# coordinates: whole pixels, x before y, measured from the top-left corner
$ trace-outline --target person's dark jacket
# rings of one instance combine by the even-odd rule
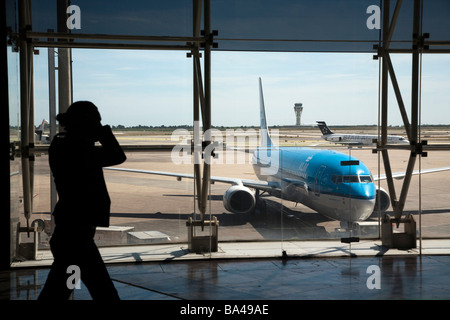
[[[55,136],[49,149],[49,161],[58,194],[58,201],[53,213],[57,225],[66,224],[109,227],[110,214],[110,199],[105,182],[102,168],[123,163],[126,157],[109,126],[102,126],[99,135],[100,146],[96,146],[92,143],[87,143],[77,137],[76,133],[61,133]]]

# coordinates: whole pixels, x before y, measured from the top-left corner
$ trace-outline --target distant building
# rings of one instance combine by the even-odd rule
[[[302,103],[295,103],[294,108],[294,109],[296,116],[296,126],[300,126],[301,124],[301,118],[303,107],[302,108]]]

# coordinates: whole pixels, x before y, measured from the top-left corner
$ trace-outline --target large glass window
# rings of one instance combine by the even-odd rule
[[[207,202],[204,207],[206,221],[219,221],[219,243],[247,241],[282,241],[335,239],[355,235],[364,238],[379,238],[383,214],[394,215],[384,165],[373,141],[380,136],[381,62],[373,58],[381,34],[373,16],[374,28],[369,28],[367,8],[372,2],[350,1],[349,10],[338,10],[339,3],[328,1],[312,5],[307,12],[305,6],[287,1],[272,3],[266,1],[234,2],[213,1],[211,19],[219,34],[213,36],[220,47],[211,53],[212,127],[207,133],[193,117],[193,59],[191,50],[131,50],[131,48],[149,49],[147,33],[186,37],[192,34],[192,7],[183,3],[176,11],[161,4],[150,4],[140,12],[123,5],[114,9],[110,3],[100,2],[94,5],[81,0],[82,28],[73,30],[69,38],[88,33],[90,39],[71,39],[73,44],[87,47],[99,43],[123,50],[71,48],[73,100],[90,100],[98,106],[105,124],[109,124],[127,155],[127,161],[116,168],[125,170],[104,170],[111,199],[111,228],[98,228],[96,242],[102,246],[153,244],[181,244],[185,247],[191,236],[187,222],[199,216],[199,186],[194,178],[200,171],[194,170],[194,163],[213,150],[211,165],[211,183],[207,185]],[[412,178],[404,211],[419,221],[418,235],[434,238],[450,237],[449,178],[448,147],[450,143],[448,109],[450,77],[450,60],[448,54],[424,55],[420,55],[420,138],[439,151],[430,150],[427,157],[419,157],[414,168],[424,173]],[[57,74],[48,55],[46,37],[31,35],[37,45],[33,56],[34,86],[33,94],[37,149],[34,165],[32,221],[43,225],[39,240],[39,250],[46,249],[51,235],[52,188],[47,149],[50,123],[49,90],[55,89],[48,74]],[[408,137],[398,105],[400,92],[409,117],[412,97],[411,80],[411,54],[401,51],[410,46],[411,4],[405,4],[393,37],[391,60],[399,87],[397,92],[389,83],[387,133],[393,137],[388,143],[408,146]],[[19,98],[19,54],[9,47],[10,141],[19,141],[20,123]],[[56,10],[54,1],[33,2],[33,32],[44,32],[57,28],[56,16],[47,17]],[[26,223],[20,208],[20,162],[16,159],[11,165],[11,182],[12,230],[17,222]],[[389,150],[395,190],[399,196],[410,153],[404,147]],[[204,135],[211,135],[214,147],[205,145],[198,159],[190,148]],[[431,40],[445,40],[445,32],[434,32],[437,27],[426,14],[423,27],[431,28]],[[208,237],[214,228],[195,228],[196,235]],[[323,21],[310,33],[307,26],[313,24],[312,19]],[[20,242],[30,241],[25,233],[20,235]],[[115,23],[102,24],[106,15]],[[134,40],[121,37],[134,34]],[[119,8],[124,11],[122,16],[116,15]],[[146,19],[160,14],[159,19]],[[435,7],[423,6],[434,12]],[[334,17],[333,12],[345,13]]]
[[[143,173],[149,171],[192,174],[192,158],[187,148],[194,136],[191,111],[190,61],[182,53],[143,52],[139,51],[73,50],[74,100],[92,100],[99,106],[105,123],[111,124],[119,142],[127,151],[128,160],[119,167],[141,171],[135,172],[105,171],[112,202],[112,228],[98,231],[97,241],[101,245],[176,243],[187,243],[186,219],[195,215],[194,180]],[[262,78],[266,116],[272,138],[280,147],[332,150],[358,159],[367,165],[371,172],[351,174],[328,174],[337,191],[338,185],[379,183],[370,175],[378,176],[378,156],[372,153],[373,146],[355,147],[324,139],[316,121],[324,120],[334,134],[349,134],[353,140],[360,135],[377,135],[377,98],[378,64],[367,54],[335,54],[216,52],[213,57],[213,138],[216,142],[215,157],[212,162],[212,175],[216,177],[233,178],[259,181],[252,165],[253,153],[260,141],[260,103],[258,77]],[[224,207],[231,184],[218,182],[211,185],[208,203],[208,218],[214,216],[220,221],[219,241],[322,239],[341,237],[341,223],[298,201],[289,201],[278,193],[250,188],[242,192],[250,192],[255,199],[255,208],[249,212],[232,212]],[[448,236],[448,230],[441,225],[436,225],[435,219],[447,219],[446,172],[421,176],[422,189],[423,236]],[[44,153],[36,158],[34,216],[45,220],[50,218],[48,156]],[[36,71],[36,94],[36,124],[47,118],[46,77],[46,53],[42,51],[35,59]],[[446,132],[438,121],[444,121],[441,117],[424,124],[422,131],[432,144],[447,141]],[[435,90],[430,86],[423,98],[423,105],[429,105],[438,110],[445,98],[446,90]],[[434,152],[422,160],[422,168],[447,166],[445,152]],[[405,211],[418,214],[418,178],[414,178]],[[405,172],[406,152],[396,151],[393,155],[394,172]],[[393,112],[390,134],[406,137],[400,117]],[[281,178],[291,179],[302,163],[297,163],[291,168],[280,168]],[[301,126],[296,126],[295,103],[302,103]],[[378,230],[373,228],[361,236],[378,237]],[[424,196],[424,192],[441,200],[440,205]],[[430,66],[442,62],[443,55],[435,61],[429,60]],[[379,221],[375,213],[365,221]],[[325,189],[326,178],[317,185]],[[409,78],[399,71],[399,79]],[[445,75],[441,75],[443,83],[448,80]],[[386,182],[381,181],[382,187],[387,190]],[[293,184],[294,190],[302,187]],[[431,195],[438,188],[440,193]],[[44,238],[40,247],[45,248]],[[146,153],[137,150],[147,148]],[[247,201],[245,197],[235,201]],[[390,207],[385,213],[393,213]],[[427,114],[425,107],[421,113]]]

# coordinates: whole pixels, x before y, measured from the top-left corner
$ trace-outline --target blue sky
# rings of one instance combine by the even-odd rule
[[[304,106],[302,124],[313,124],[317,120],[323,120],[332,125],[377,124],[378,110],[378,61],[372,60],[372,54],[315,53],[219,52],[212,52],[212,125],[239,126],[259,125],[258,113],[259,103],[258,78],[262,77],[268,125],[295,125],[294,103],[301,102]],[[73,49],[73,60],[74,100],[91,100],[99,107],[105,124],[130,126],[135,125],[179,125],[192,123],[192,60],[183,52]],[[450,55],[423,55],[422,97],[422,124],[450,124]],[[36,124],[48,117],[47,49],[41,49],[39,55],[35,56],[35,86]],[[391,55],[406,107],[410,105],[411,55]],[[389,123],[396,126],[402,123],[393,91],[390,89],[390,108]]]

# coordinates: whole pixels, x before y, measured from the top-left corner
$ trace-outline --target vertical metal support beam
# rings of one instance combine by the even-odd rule
[[[210,128],[211,130],[211,50],[212,42],[211,44],[210,4],[210,0],[205,0],[204,5],[204,32],[206,38],[204,52],[204,96],[205,100],[204,111],[202,115],[203,121],[204,138],[206,146],[211,143]],[[210,181],[210,159],[211,155],[204,153],[203,175],[200,212],[202,221],[204,220],[204,215],[206,211],[208,194]]]
[[[211,141],[210,131],[211,125],[211,54],[212,38],[210,22],[210,0],[193,0],[193,33],[194,37],[200,37],[200,26],[202,7],[203,3],[203,12],[204,28],[203,33],[205,38],[204,45],[204,81],[202,81],[202,76],[200,60],[200,53],[198,43],[194,43],[195,48],[191,54],[193,58],[193,91],[194,99],[193,103],[194,121],[194,164],[195,186],[198,196],[198,205],[201,217],[201,221],[204,221],[204,216],[206,211],[210,179],[210,154],[203,154],[203,161],[201,160],[200,153]],[[204,136],[204,143],[199,139],[200,135],[199,129],[200,117],[200,108],[201,110],[202,121]],[[201,162],[203,162],[203,175],[201,175]]]
[[[72,102],[72,83],[71,60],[71,48],[58,48],[58,88],[59,112],[65,112],[68,108]],[[67,15],[66,11],[69,4],[69,0],[57,0],[57,25],[59,33],[69,33],[66,23],[67,19]]]
[[[384,147],[387,143],[387,137],[388,115],[388,72],[387,63],[385,60],[385,56],[387,52],[386,48],[390,47],[387,40],[389,29],[389,10],[390,2],[389,0],[385,0],[383,8],[383,37],[382,60],[382,84],[381,93],[382,97],[381,102],[381,139],[381,143]]]
[[[199,69],[200,65],[199,52],[199,46],[197,42],[194,43],[195,49],[191,54],[193,59],[193,108],[194,134],[200,119],[199,103],[201,85],[198,80],[201,79],[201,72]],[[196,149],[198,146],[193,145],[194,149],[193,151],[194,159],[194,185],[195,189],[194,194],[194,200],[197,196],[197,204],[200,209],[201,206],[201,200],[200,196],[201,188],[201,176],[200,157],[199,157]],[[193,37],[200,37],[200,30],[202,11],[202,0],[193,0]],[[194,202],[194,209],[193,218],[195,221],[195,199]],[[193,143],[196,144],[195,137]]]
[[[397,199],[395,191],[395,188],[392,176],[392,171],[389,159],[388,150],[384,147],[387,143],[388,113],[388,83],[389,79],[388,62],[386,58],[388,54],[387,48],[389,48],[389,34],[393,32],[393,30],[390,26],[389,19],[390,0],[385,0],[383,8],[383,47],[381,48],[382,52],[382,67],[381,78],[382,76],[381,85],[382,85],[381,92],[381,141],[383,164],[384,164],[387,180],[389,193],[392,207],[395,213],[397,206]]]
[[[20,0],[19,5],[19,31],[21,35],[19,40],[20,54],[20,77],[21,117],[21,146],[22,168],[23,196],[23,200],[24,214],[27,221],[27,227],[29,227],[29,221],[32,211],[32,206],[30,160],[30,121],[29,117],[30,113],[30,68],[28,43],[25,34],[27,29],[31,28],[30,17],[30,4],[28,0]]]
[[[49,112],[50,134],[50,143],[56,134],[56,96],[55,65],[55,48],[48,48],[48,75],[49,97]],[[57,193],[56,186],[52,177],[52,174],[50,174],[50,199],[51,211],[52,213],[56,205],[57,199]],[[52,224],[52,231],[53,229],[53,222]],[[53,214],[52,216],[53,220]]]
[[[411,136],[410,141],[412,145],[416,145],[418,141],[418,116],[419,94],[419,48],[419,41],[421,34],[421,18],[420,20],[421,12],[421,0],[414,0],[413,30],[413,37],[412,60],[412,67],[411,106]]]
[[[56,131],[56,79],[55,72],[56,74],[55,59],[55,48],[50,47],[48,50],[48,74],[49,96],[49,115],[50,137],[50,141],[52,141],[57,132]],[[53,41],[53,39],[48,39],[49,41]],[[49,32],[53,32],[53,30],[49,30]]]
[[[199,37],[200,33],[201,23],[202,10],[203,4],[202,0],[193,0],[193,36],[195,37]],[[196,43],[197,49],[198,47],[198,43]]]
[[[30,44],[28,44],[27,49],[28,71],[28,100],[28,109],[29,115],[28,122],[29,130],[28,128],[30,150],[29,161],[30,179],[30,183],[31,213],[33,210],[34,179],[35,155],[34,156],[35,142],[35,133],[34,100],[34,68],[33,63],[34,51],[34,47]],[[28,20],[31,27],[31,0],[28,5],[29,7],[29,15]]]
[[[385,52],[389,48],[394,30],[396,25],[397,20],[402,3],[402,0],[397,0],[396,6],[393,14],[392,21],[387,25],[388,29],[384,29],[386,32],[383,37]],[[384,17],[388,18],[387,19],[387,22],[389,22],[389,5],[390,5],[389,1],[385,1],[385,8],[387,8],[387,11],[388,15]]]
[[[410,154],[407,168],[402,187],[401,195],[399,201],[400,211],[394,216],[399,220],[400,220],[405,202],[406,200],[413,172],[417,157],[418,138],[419,98],[419,89],[420,73],[419,66],[420,50],[419,45],[421,34],[421,0],[414,0],[413,33],[412,68],[411,105],[411,124],[410,143],[413,148]]]

